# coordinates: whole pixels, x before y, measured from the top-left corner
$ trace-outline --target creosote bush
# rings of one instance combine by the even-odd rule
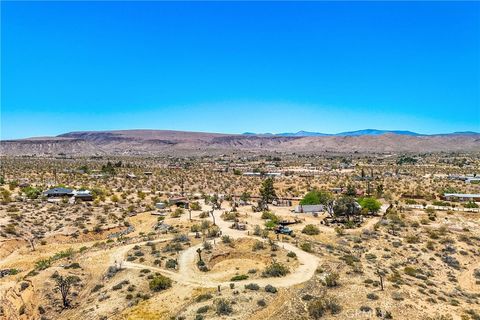
[[[161,291],[170,288],[172,285],[172,280],[162,275],[156,275],[149,283],[149,288],[153,291]]]

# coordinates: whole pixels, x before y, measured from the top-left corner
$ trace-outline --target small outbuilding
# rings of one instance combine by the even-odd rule
[[[295,212],[298,213],[315,213],[322,212],[325,210],[323,205],[298,205],[297,207],[296,205]]]
[[[44,196],[49,197],[63,197],[72,196],[72,194],[73,190],[71,189],[60,187],[56,188],[53,188],[48,190],[43,193]]]

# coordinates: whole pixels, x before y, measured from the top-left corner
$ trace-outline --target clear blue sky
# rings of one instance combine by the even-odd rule
[[[305,130],[329,133],[367,128],[412,130],[423,133],[434,133],[471,130],[480,132],[480,2],[414,2],[307,2],[303,3],[213,2],[207,3],[149,2],[138,3],[128,2],[1,2],[1,129],[2,139],[58,134],[70,131],[144,128],[237,133],[246,132],[281,132]]]

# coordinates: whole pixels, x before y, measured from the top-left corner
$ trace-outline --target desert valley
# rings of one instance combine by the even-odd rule
[[[400,319],[480,319],[480,146],[478,134],[417,137],[393,134],[365,135],[354,137],[272,137],[245,135],[234,136],[177,132],[124,131],[109,133],[76,133],[54,138],[2,141],[0,219],[0,319]]]

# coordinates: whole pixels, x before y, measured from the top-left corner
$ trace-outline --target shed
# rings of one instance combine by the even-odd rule
[[[297,207],[296,205],[295,212],[298,213],[308,213],[323,212],[324,210],[324,206],[322,205],[298,205]]]

